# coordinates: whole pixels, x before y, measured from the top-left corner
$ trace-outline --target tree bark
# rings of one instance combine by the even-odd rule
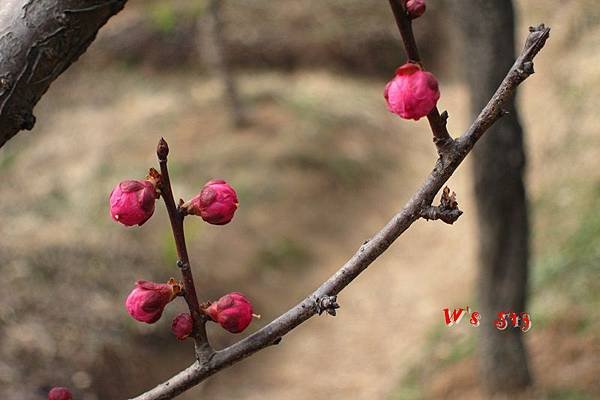
[[[526,307],[529,251],[529,229],[526,190],[524,183],[525,155],[522,129],[514,97],[503,106],[510,113],[494,125],[473,152],[474,184],[478,215],[479,239],[479,269],[478,288],[479,308],[483,315],[496,318],[499,311],[524,312]],[[465,36],[463,60],[470,60],[469,64],[464,66],[465,76],[471,95],[471,112],[475,116],[501,81],[515,54],[514,16],[512,1],[483,1],[459,0],[454,4],[461,28]],[[481,372],[484,389],[489,393],[514,393],[515,389],[529,386],[531,379],[522,334],[519,329],[509,327],[504,331],[497,330],[493,322],[482,323],[480,331]]]
[[[123,8],[127,0],[2,0],[0,7],[0,147],[21,130],[31,130],[35,123],[33,108],[55,79],[83,54],[94,39],[98,31],[109,19]]]

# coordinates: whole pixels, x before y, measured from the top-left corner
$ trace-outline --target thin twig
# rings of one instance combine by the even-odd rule
[[[167,381],[131,400],[162,400],[171,399],[221,370],[249,356],[262,349],[279,342],[280,338],[321,310],[323,296],[335,296],[359,275],[399,237],[411,224],[422,216],[423,210],[430,206],[436,194],[448,180],[481,136],[502,114],[502,106],[513,93],[516,88],[533,70],[531,62],[535,56],[544,45],[549,35],[549,29],[541,25],[536,28],[532,28],[524,49],[491,99],[471,126],[445,156],[444,163],[439,159],[430,175],[401,211],[397,214],[371,239],[363,244],[359,249],[341,268],[310,295],[301,302],[253,334],[226,348],[216,352],[210,360],[204,363],[196,362]]]
[[[405,8],[406,0],[389,0],[406,52],[408,60],[422,65],[422,63],[412,29],[412,21]],[[448,114],[445,110],[440,116],[439,109],[435,106],[427,116],[434,138],[434,142],[438,150],[440,156],[449,151],[453,143],[453,141],[447,129],[447,122]]]
[[[180,268],[184,284],[184,297],[188,305],[194,324],[194,336],[197,360],[198,359],[204,362],[211,358],[214,352],[208,341],[205,324],[207,320],[206,316],[200,309],[186,245],[183,225],[185,216],[176,205],[173,196],[167,164],[167,158],[169,151],[167,143],[162,137],[157,145],[157,156],[159,161],[161,173],[160,184],[159,188],[166,207],[168,212],[178,256],[177,266]]]

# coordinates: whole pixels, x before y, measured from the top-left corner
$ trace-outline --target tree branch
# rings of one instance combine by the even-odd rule
[[[217,352],[205,363],[196,362],[164,383],[131,400],[163,400],[172,398],[202,381],[219,371],[251,355],[260,350],[278,342],[280,338],[308,319],[322,311],[324,297],[335,296],[359,275],[399,237],[409,226],[423,215],[424,211],[429,208],[436,194],[447,181],[486,130],[503,114],[501,107],[513,93],[517,86],[533,72],[532,60],[544,45],[551,29],[541,26],[530,28],[530,34],[522,52],[491,99],[470,127],[437,162],[433,170],[424,183],[416,192],[401,211],[397,214],[370,240],[364,243],[354,255],[333,275],[316,290],[301,302],[253,334],[226,348]]]
[[[186,245],[183,225],[185,216],[176,205],[173,196],[167,164],[167,158],[169,151],[167,143],[162,137],[157,145],[157,156],[159,161],[161,173],[159,186],[160,192],[168,212],[179,260],[176,265],[180,268],[184,283],[184,289],[183,294],[191,314],[194,325],[193,336],[195,341],[196,357],[199,361],[204,362],[208,361],[214,352],[208,341],[206,330],[207,317],[201,310],[198,300]]]
[[[35,123],[33,108],[55,79],[83,54],[94,39],[98,31],[109,19],[123,8],[127,0],[2,0],[0,14],[0,147],[21,130],[31,130]]]
[[[422,65],[422,61],[419,55],[418,48],[414,36],[412,28],[412,21],[406,10],[406,0],[389,0],[406,52],[407,58],[411,61]],[[440,155],[449,150],[453,143],[453,141],[447,129],[447,122],[448,114],[445,110],[441,115],[436,105],[427,116],[434,138],[434,142]]]

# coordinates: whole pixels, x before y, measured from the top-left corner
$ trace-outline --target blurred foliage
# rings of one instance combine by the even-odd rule
[[[177,16],[175,11],[173,7],[165,3],[159,3],[151,6],[148,13],[150,19],[157,28],[162,32],[167,33],[171,32],[174,28],[177,22]]]
[[[577,389],[572,389],[566,388],[568,389],[562,389],[550,391],[545,398],[547,400],[591,400],[593,399],[592,395],[586,393]]]
[[[244,2],[232,0],[223,2],[222,9],[225,51],[232,65],[239,68],[294,70],[301,68],[326,68],[344,72],[388,76],[402,61],[404,57],[393,18],[386,7],[375,7],[369,2],[358,0],[307,0],[300,3],[259,0]],[[124,12],[128,20],[122,24],[114,23],[102,32],[95,50],[95,56],[102,60],[120,60],[156,68],[192,66],[209,67],[204,58],[206,34],[204,20],[208,0],[177,0],[172,2],[132,0]],[[436,38],[447,34],[450,28],[448,19],[444,18],[445,2],[435,2],[428,5],[428,17],[432,22],[426,27],[422,24],[415,24],[421,43],[420,50],[429,67],[442,75],[450,73],[449,56],[453,51],[451,46],[442,46]]]
[[[177,24],[179,24],[194,20],[204,14],[209,0],[187,0],[185,1],[175,1],[171,2],[157,1],[151,1],[138,4],[143,15],[150,20],[157,29],[166,34],[172,32]]]
[[[394,391],[393,390],[387,400],[420,400],[424,398],[422,376],[422,370],[421,366],[412,366],[404,376],[401,382]]]
[[[280,237],[267,242],[262,248],[258,249],[255,259],[250,263],[257,271],[266,270],[284,270],[293,271],[295,268],[303,266],[307,269],[309,262],[313,259],[309,247],[300,241],[286,237]]]
[[[468,316],[463,319],[462,325],[458,325],[451,329],[439,322],[431,327],[423,348],[424,355],[419,361],[411,365],[406,373],[396,387],[390,394],[387,400],[415,400],[427,398],[428,382],[432,376],[442,374],[444,370],[474,356],[476,348],[476,328],[468,325]]]
[[[572,234],[563,238],[563,242],[556,247],[549,248],[536,264],[533,271],[534,300],[533,304],[537,322],[543,326],[549,326],[555,323],[564,323],[565,313],[571,316],[569,323],[573,325],[577,332],[583,333],[591,327],[597,325],[600,314],[600,214],[598,210],[600,206],[600,184],[596,184],[587,194],[587,201],[583,200],[584,208],[577,222],[577,226]],[[554,229],[563,230],[562,225],[558,224]]]

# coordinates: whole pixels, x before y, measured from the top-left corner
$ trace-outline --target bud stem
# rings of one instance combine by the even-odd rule
[[[422,66],[422,63],[412,29],[412,22],[406,8],[406,0],[389,0],[397,25],[401,35],[408,59],[412,62],[416,63]],[[446,123],[441,116],[437,107],[434,107],[427,116],[434,138],[433,140],[437,148],[439,154],[441,155],[451,149],[454,141],[447,130]]]
[[[209,357],[214,350],[209,346],[205,325],[207,318],[200,308],[198,300],[186,245],[183,222],[185,216],[178,208],[175,203],[172,191],[167,163],[167,158],[169,151],[167,142],[161,137],[157,147],[157,154],[159,161],[161,173],[160,187],[162,195],[169,217],[176,247],[177,253],[179,259],[177,263],[183,277],[183,295],[190,311],[194,325],[193,335],[196,341],[197,357],[203,359]]]

